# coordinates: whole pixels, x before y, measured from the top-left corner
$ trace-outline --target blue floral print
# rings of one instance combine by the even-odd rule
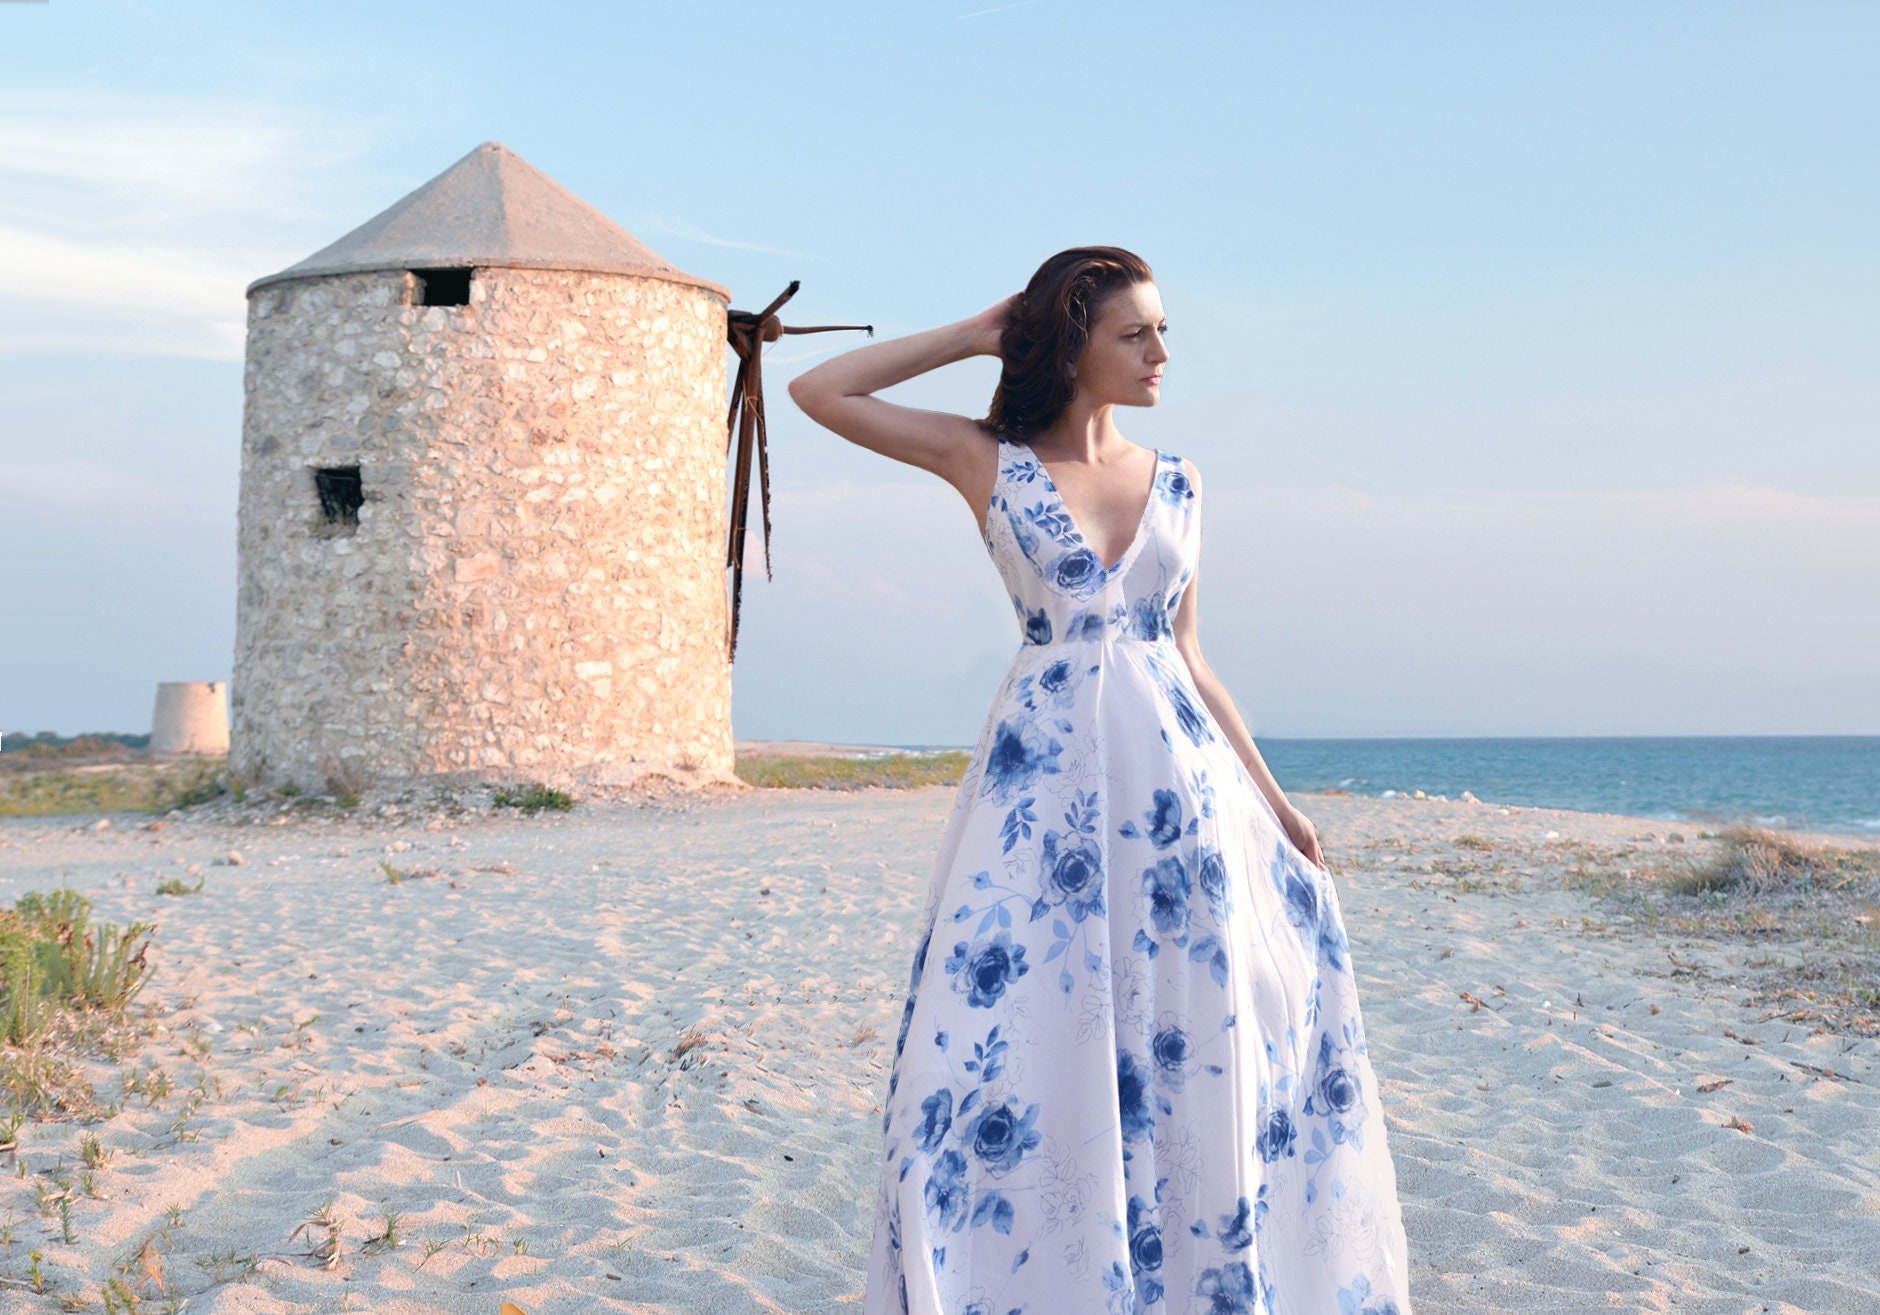
[[[957,1232],[966,1222],[967,1189],[965,1184],[966,1160],[957,1150],[947,1150],[938,1159],[926,1182],[925,1195],[927,1207],[938,1233]]]
[[[1001,1103],[980,1113],[967,1133],[974,1153],[985,1164],[989,1174],[1002,1175],[1017,1167],[1024,1155],[1038,1147],[1042,1136],[1035,1128],[1040,1106],[1033,1102],[1021,1116],[1010,1103]]]
[[[1201,498],[1186,462],[1162,452],[1135,541],[1106,569],[1029,447],[1004,444],[983,536],[1014,607],[1018,651],[985,722],[939,843],[884,1100],[880,1196],[862,1315],[1038,1315],[1059,1310],[1126,1315],[1410,1314],[1401,1218],[1335,885],[1293,846],[1204,703],[1173,637],[1173,616],[1196,577]]]
[[[1338,1315],[1401,1315],[1397,1303],[1385,1297],[1373,1304],[1368,1300],[1372,1294],[1372,1286],[1368,1278],[1361,1273],[1348,1288],[1341,1288],[1337,1295]]]
[[[1321,1032],[1312,1086],[1302,1108],[1304,1115],[1316,1115],[1325,1122],[1334,1142],[1362,1146],[1364,1117],[1362,1088],[1355,1060],[1361,1051],[1353,1041],[1354,1025],[1347,1024],[1343,1044],[1336,1044],[1330,1031]]]
[[[1130,610],[1131,632],[1135,638],[1151,642],[1166,635],[1172,635],[1172,627],[1167,606],[1161,599],[1145,598],[1137,600]]]
[[[1162,1301],[1164,1290],[1161,1277],[1163,1257],[1163,1244],[1160,1230],[1149,1207],[1140,1195],[1132,1195],[1127,1205],[1126,1228],[1128,1238],[1130,1269],[1139,1308],[1144,1309]]]
[[[1255,1296],[1253,1274],[1245,1262],[1234,1262],[1219,1267],[1203,1270],[1196,1288],[1196,1296],[1202,1299],[1200,1309],[1211,1315],[1252,1315]]]
[[[943,1087],[924,1100],[921,1106],[923,1118],[915,1133],[916,1143],[920,1150],[930,1154],[937,1151],[952,1125],[953,1097],[950,1088]]]
[[[1217,1237],[1223,1247],[1230,1253],[1244,1251],[1251,1247],[1253,1242],[1253,1233],[1250,1223],[1253,1207],[1249,1199],[1243,1196],[1239,1198],[1232,1214],[1222,1216]]]
[[[1192,486],[1185,471],[1178,465],[1160,470],[1155,483],[1156,492],[1164,501],[1173,505],[1178,505],[1194,497]]]
[[[1145,825],[1139,828],[1133,819],[1125,821],[1120,829],[1122,835],[1130,839],[1147,838],[1156,850],[1165,850],[1182,839],[1184,833],[1181,798],[1174,790],[1158,789],[1152,792],[1152,806],[1142,814]],[[1189,827],[1190,833],[1198,827],[1198,821]]]
[[[1225,858],[1218,849],[1201,849],[1197,856],[1195,868],[1196,883],[1207,899],[1216,922],[1226,922],[1232,907],[1229,893]]]
[[[1064,554],[1056,559],[1051,569],[1052,579],[1062,588],[1073,591],[1081,590],[1091,582],[1101,577],[1103,570],[1100,562],[1095,553],[1086,548],[1078,548]]]
[[[1074,693],[1075,667],[1069,659],[1062,659],[1047,666],[1038,676],[1038,688],[1056,705],[1061,705]]]
[[[1261,1119],[1260,1129],[1256,1142],[1256,1151],[1264,1162],[1270,1163],[1284,1156],[1293,1156],[1296,1139],[1296,1130],[1289,1112],[1284,1108],[1269,1110]]]
[[[1151,920],[1156,931],[1181,943],[1188,930],[1190,881],[1184,864],[1179,856],[1171,855],[1161,859],[1142,873],[1142,889],[1149,898]]]
[[[1347,940],[1341,921],[1326,906],[1321,879],[1298,852],[1289,845],[1282,845],[1273,858],[1270,868],[1272,882],[1284,898],[1287,919],[1324,965],[1336,971],[1344,971]]]
[[[1034,785],[1042,775],[1058,772],[1062,745],[1034,720],[1016,719],[1002,722],[995,732],[985,767],[985,791],[1001,801],[1009,800],[1012,795]]]
[[[1062,906],[1074,921],[1081,922],[1092,915],[1101,916],[1105,912],[1102,851],[1090,837],[1075,834],[1061,835],[1055,831],[1046,831],[1042,847],[1046,892],[1043,898],[1047,906]]]
[[[1178,683],[1171,680],[1162,687],[1174,711],[1178,727],[1194,744],[1199,745],[1212,738],[1212,732],[1205,717],[1190,698],[1185,688]]]
[[[1119,1114],[1124,1143],[1143,1141],[1153,1134],[1154,1116],[1150,1104],[1151,1075],[1132,1053],[1126,1050],[1118,1050],[1116,1072]]]
[[[1169,1024],[1154,1034],[1151,1045],[1158,1081],[1179,1090],[1184,1083],[1187,1069],[1191,1061],[1194,1040],[1185,1029],[1175,1024]]]
[[[960,941],[945,963],[946,971],[956,976],[956,987],[966,994],[969,1007],[990,1008],[1005,994],[1006,988],[1028,972],[1024,945],[1014,945],[1010,932],[1000,929],[989,938],[970,945]]]
[[[1041,608],[1034,612],[1024,613],[1025,636],[1028,643],[1039,645],[1050,644],[1052,637],[1052,624],[1046,610]]]

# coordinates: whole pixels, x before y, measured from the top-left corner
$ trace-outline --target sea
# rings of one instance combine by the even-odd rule
[[[1391,797],[1422,792],[1457,799],[1466,790],[1484,802],[1621,814],[1710,827],[1734,822],[1826,832],[1880,836],[1880,736],[1746,737],[1259,739],[1260,752],[1285,790],[1341,789],[1355,795]]]

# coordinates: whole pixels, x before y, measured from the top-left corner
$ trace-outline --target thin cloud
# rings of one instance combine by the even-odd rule
[[[272,101],[221,97],[146,96],[80,85],[0,91],[0,355],[70,352],[240,360],[244,348],[247,283],[301,259],[409,187],[411,180],[388,180],[364,165],[365,154],[397,129],[356,115]],[[637,215],[636,226],[699,244],[822,263],[825,257],[720,235],[666,212]]]
[[[334,174],[355,161],[363,135],[352,121],[265,101],[138,96],[79,85],[0,93],[0,324],[0,353],[63,351],[240,359],[247,282],[301,257],[325,239]]]
[[[107,201],[114,207],[131,206],[138,220],[180,218],[205,211],[282,215],[298,211],[280,187],[280,161],[301,145],[298,134],[249,108],[135,102],[113,94],[52,93],[27,99],[18,95],[0,96],[0,175],[8,181],[9,211],[60,201]],[[70,216],[95,223],[123,217],[117,213]]]
[[[798,251],[773,247],[743,240],[720,237],[705,231],[688,220],[656,212],[635,212],[630,221],[634,228],[646,231],[660,232],[686,240],[719,247],[828,263],[827,257]]]
[[[147,311],[171,310],[212,319],[228,315],[233,307],[239,317],[247,261],[238,265],[221,256],[166,244],[75,240],[50,233],[0,224],[0,292],[19,298],[107,309],[117,307]]]
[[[974,18],[1007,11],[1044,2],[1041,0],[1014,0],[1014,2],[989,8],[957,15],[955,17],[956,21]]]

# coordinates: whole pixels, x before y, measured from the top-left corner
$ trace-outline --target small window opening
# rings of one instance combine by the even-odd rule
[[[357,528],[358,514],[364,500],[361,472],[358,466],[315,469],[315,484],[322,513],[328,526]]]
[[[438,268],[434,269],[415,269],[410,271],[419,284],[418,304],[424,306],[466,306],[470,299],[470,286],[473,273],[472,268]]]

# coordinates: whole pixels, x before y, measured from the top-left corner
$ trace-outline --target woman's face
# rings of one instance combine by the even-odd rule
[[[1090,403],[1153,407],[1158,401],[1163,365],[1170,357],[1165,344],[1166,325],[1159,292],[1152,282],[1130,284],[1113,292],[1101,305],[1075,370],[1076,391]]]

